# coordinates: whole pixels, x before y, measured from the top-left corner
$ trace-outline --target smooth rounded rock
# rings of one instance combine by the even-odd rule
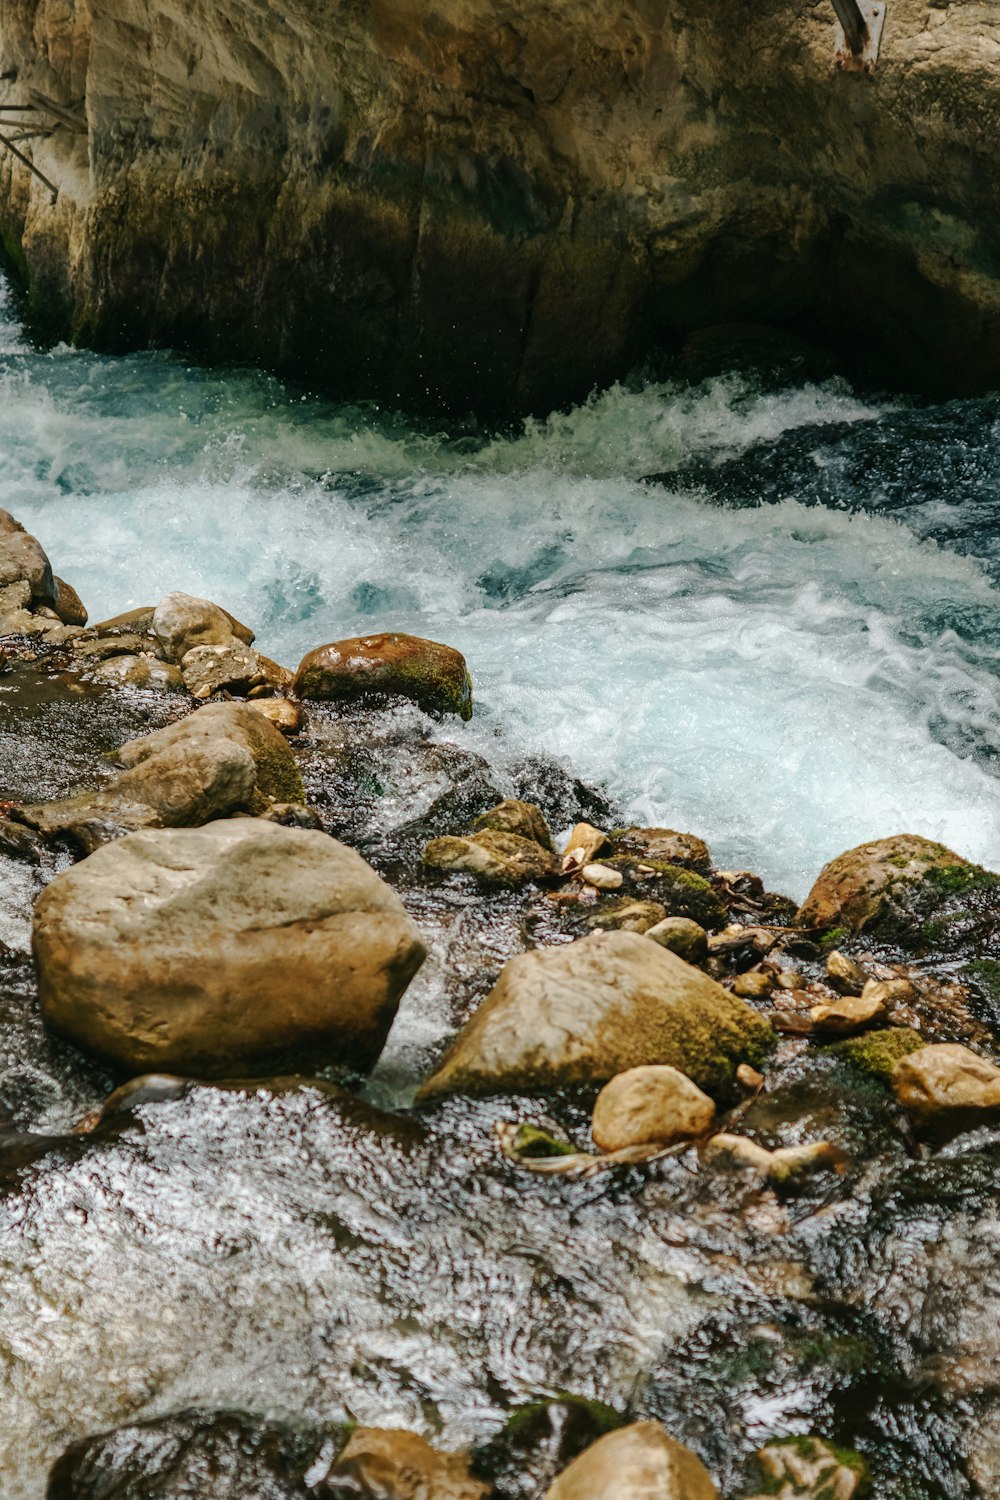
[[[589,1447],[564,1470],[546,1492],[545,1500],[719,1500],[719,1493],[704,1465],[691,1450],[671,1438],[660,1424],[652,1421],[641,1421],[607,1434]]]
[[[254,638],[253,632],[212,601],[174,590],[162,598],[152,614],[151,627],[168,660],[180,665],[188,651],[197,647],[230,644],[236,639],[250,646]]]
[[[686,962],[695,965],[702,964],[708,955],[708,936],[706,930],[698,923],[686,917],[669,916],[647,930],[646,935],[661,946],[675,953]]]
[[[939,1044],[922,1047],[899,1059],[892,1069],[892,1088],[897,1100],[911,1118],[915,1127],[931,1132],[950,1134],[1000,1117],[1000,1067],[959,1044]]]
[[[63,624],[85,627],[88,619],[88,613],[75,589],[64,580],[55,575],[54,580],[55,597],[53,608]]]
[[[326,1063],[366,1071],[380,1053],[401,994],[425,955],[424,944],[399,899],[358,854],[324,834],[253,819],[236,819],[198,829],[142,831],[106,846],[52,881],[37,903],[32,931],[42,1013],[47,1025],[61,1036],[131,1074],[167,1071],[215,1077],[275,1070],[278,1063],[297,1060],[311,1070]]]
[[[0,585],[28,582],[33,603],[52,606],[56,599],[55,581],[50,562],[40,543],[32,536],[22,530],[0,534]]]
[[[603,1151],[610,1152],[649,1142],[665,1145],[700,1135],[710,1128],[715,1112],[714,1102],[683,1073],[667,1065],[648,1065],[627,1070],[613,1078],[601,1091],[594,1106],[591,1129],[594,1140]]]
[[[293,681],[295,697],[347,703],[368,697],[401,697],[411,700],[428,713],[454,713],[467,720],[472,716],[472,684],[462,653],[446,645],[401,633],[387,632],[330,643],[305,655]]]

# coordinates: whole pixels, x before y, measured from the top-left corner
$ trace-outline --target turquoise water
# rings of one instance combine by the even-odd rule
[[[181,589],[213,597],[256,628],[261,649],[292,666],[313,645],[362,631],[395,627],[446,641],[465,651],[478,692],[474,722],[438,731],[500,757],[541,749],[609,788],[638,819],[702,833],[721,866],[757,868],[772,885],[799,897],[825,860],[856,842],[906,829],[942,839],[965,854],[1000,867],[1000,810],[994,773],[1000,724],[1000,596],[993,580],[993,514],[1000,464],[993,409],[981,401],[916,414],[891,401],[860,400],[838,383],[766,393],[733,376],[688,391],[662,384],[613,388],[574,410],[501,438],[419,430],[389,412],[333,405],[255,372],[204,371],[162,354],[111,360],[64,348],[40,354],[26,345],[11,312],[0,333],[0,500],[42,538],[58,571],[77,587],[95,620]],[[675,477],[649,486],[642,476],[666,471]]]

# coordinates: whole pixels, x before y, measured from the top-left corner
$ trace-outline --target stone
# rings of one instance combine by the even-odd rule
[[[797,923],[824,932],[861,933],[915,948],[952,947],[982,926],[991,931],[1000,913],[1000,876],[976,866],[942,845],[914,835],[901,835],[867,843],[845,852],[824,867],[798,913]]]
[[[93,624],[90,628],[99,635],[115,634],[119,633],[152,635],[152,624],[156,606],[141,606]]]
[[[304,789],[293,755],[280,732],[249,706],[234,702],[207,705],[187,717],[122,746],[116,756],[124,769],[109,786],[62,801],[25,807],[19,811],[20,819],[46,836],[64,835],[87,852],[129,831],[142,828],[195,826],[237,812],[263,813],[272,802],[304,802]]]
[[[614,834],[613,842],[616,853],[626,853],[657,862],[688,867],[706,875],[711,869],[711,858],[707,844],[697,836],[659,827],[644,828],[633,827]]]
[[[770,995],[775,986],[776,977],[773,972],[761,970],[750,970],[736,976],[733,982],[732,990],[735,995],[745,999],[762,999]]]
[[[14,533],[23,533],[25,528],[10,512],[4,509],[0,508],[0,535],[8,535]]]
[[[527,882],[551,879],[558,875],[557,861],[534,840],[514,834],[488,830],[470,837],[448,836],[432,840],[423,848],[422,861],[427,867],[443,871],[473,874],[488,883],[513,887]]]
[[[262,680],[261,659],[253,649],[232,637],[227,643],[199,645],[187,651],[181,661],[181,670],[185,686],[196,698],[204,698],[222,690],[243,696],[258,682]]]
[[[609,846],[608,836],[601,830],[590,824],[582,822],[574,826],[562,856],[562,870],[567,873],[581,869],[592,862],[596,856]]]
[[[0,587],[23,582],[28,583],[33,604],[53,606],[56,596],[55,583],[49,559],[38,541],[24,531],[17,531],[0,534]]]
[[[179,668],[170,663],[160,661],[151,655],[114,654],[99,662],[90,673],[91,680],[112,685],[133,687],[172,693],[185,691],[184,679]]]
[[[670,916],[646,930],[646,936],[675,953],[686,962],[695,965],[703,963],[708,955],[708,935],[701,925],[690,918]]]
[[[234,638],[248,645],[253,643],[253,632],[212,601],[175,591],[164,596],[154,610],[150,626],[162,648],[167,660],[180,665],[188,651],[196,647],[211,645],[231,645]]]
[[[668,1145],[700,1135],[709,1129],[715,1114],[715,1103],[684,1074],[669,1066],[654,1065],[633,1068],[617,1075],[601,1090],[594,1107],[591,1127],[594,1140],[601,1149],[609,1152],[648,1142]]]
[[[769,1182],[775,1187],[795,1187],[819,1171],[838,1168],[844,1161],[843,1153],[832,1142],[818,1141],[791,1147],[779,1148],[771,1152],[766,1174]]]
[[[911,981],[903,978],[885,980],[871,979],[866,981],[860,997],[866,1003],[881,1005],[888,1011],[901,1004],[906,1004],[917,998],[917,992]]]
[[[851,958],[837,949],[827,955],[826,966],[827,974],[834,988],[845,994],[860,994],[867,981],[867,976],[863,968]]]
[[[741,1061],[760,1062],[774,1042],[768,1023],[702,973],[644,936],[626,932],[598,932],[563,946],[533,949],[510,960],[487,999],[464,1026],[437,1068],[422,1086],[420,1098],[431,1099],[458,1093],[481,1094],[532,1091],[601,1083],[630,1068],[650,1064],[668,1064],[687,1074],[699,1087],[716,1097],[733,1093],[733,1070]]]
[[[840,1449],[835,1450],[817,1437],[798,1436],[769,1444],[755,1454],[750,1467],[755,1470],[761,1493],[754,1500],[820,1500],[851,1500],[860,1495],[867,1481],[867,1465],[859,1454]]]
[[[0,618],[8,616],[17,612],[29,610],[31,605],[31,586],[26,580],[19,580],[0,587]]]
[[[432,1447],[418,1434],[402,1430],[357,1427],[322,1485],[322,1494],[331,1500],[352,1497],[392,1500],[487,1500],[491,1486],[471,1475],[468,1455],[444,1453]]]
[[[65,624],[83,627],[87,625],[88,613],[74,588],[61,578],[54,576],[54,610],[61,621]]]
[[[74,642],[71,649],[75,659],[80,662],[101,661],[117,656],[127,655],[138,656],[149,656],[153,659],[159,659],[155,654],[159,649],[152,637],[124,631],[105,636],[95,635],[88,630]]]
[[[892,1069],[892,1088],[898,1103],[904,1108],[916,1128],[935,1134],[953,1134],[1000,1117],[1000,1067],[961,1045],[949,1043],[925,1046],[899,1059]]]
[[[622,873],[602,864],[595,863],[582,866],[579,874],[584,883],[596,889],[605,891],[620,889],[625,881]]]
[[[545,1500],[719,1500],[719,1494],[707,1470],[694,1453],[670,1437],[658,1422],[640,1421],[607,1434],[586,1449],[557,1478],[546,1493]]]
[[[476,818],[473,825],[476,830],[488,830],[515,834],[535,841],[550,853],[555,853],[550,829],[542,811],[536,804],[510,798]]]
[[[558,1396],[532,1400],[509,1409],[502,1427],[474,1451],[475,1472],[488,1476],[495,1482],[494,1494],[507,1500],[538,1500],[555,1477],[575,1458],[602,1435],[623,1425],[621,1413],[599,1401],[562,1391]]]
[[[658,903],[625,898],[613,899],[602,903],[596,913],[588,917],[587,927],[609,930],[622,930],[640,933],[647,933],[662,923],[665,917],[664,908]]]
[[[751,1171],[765,1176],[770,1165],[772,1153],[747,1137],[725,1132],[721,1132],[711,1137],[702,1148],[703,1159],[714,1167],[730,1171]]]
[[[334,642],[308,653],[300,664],[294,680],[294,695],[300,698],[350,703],[367,698],[381,699],[399,697],[411,700],[427,712],[438,714],[457,713],[464,721],[472,717],[472,685],[464,657],[452,647],[402,633],[388,632]]]
[[[357,854],[324,833],[284,827],[258,819],[234,819],[195,829],[150,830],[125,836],[54,878],[36,904],[32,939],[45,1025],[65,1039],[127,1073],[176,1072],[215,1077],[277,1072],[286,1062],[367,1071],[378,1058],[402,993],[425,955],[424,943],[398,897]]]
[[[299,732],[302,722],[302,710],[296,702],[283,697],[267,697],[250,700],[248,705],[274,725],[283,733],[293,735]]]
[[[878,995],[867,996],[845,996],[833,1004],[822,1004],[812,1007],[809,1012],[815,1033],[835,1037],[850,1035],[885,1021],[888,1012],[884,999]]]

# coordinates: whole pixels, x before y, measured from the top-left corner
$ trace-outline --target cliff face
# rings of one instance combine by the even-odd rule
[[[778,321],[863,352],[890,380],[956,391],[1000,382],[1000,11],[993,0],[890,0],[878,71],[871,77],[835,73],[830,0],[281,0],[0,0],[0,68],[19,74],[0,86],[0,102],[21,102],[32,87],[68,104],[83,99],[88,131],[29,142],[37,166],[59,186],[58,201],[8,153],[0,153],[0,231],[30,285],[33,313],[52,330],[111,350],[166,342],[296,372],[344,391],[502,414],[568,399],[619,373],[650,344],[723,320]]]

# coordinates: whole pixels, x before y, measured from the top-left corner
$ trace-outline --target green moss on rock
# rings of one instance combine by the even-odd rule
[[[869,1032],[837,1043],[827,1049],[832,1054],[844,1059],[862,1072],[888,1085],[896,1062],[901,1058],[925,1046],[926,1042],[917,1032],[909,1028],[892,1028]]]

